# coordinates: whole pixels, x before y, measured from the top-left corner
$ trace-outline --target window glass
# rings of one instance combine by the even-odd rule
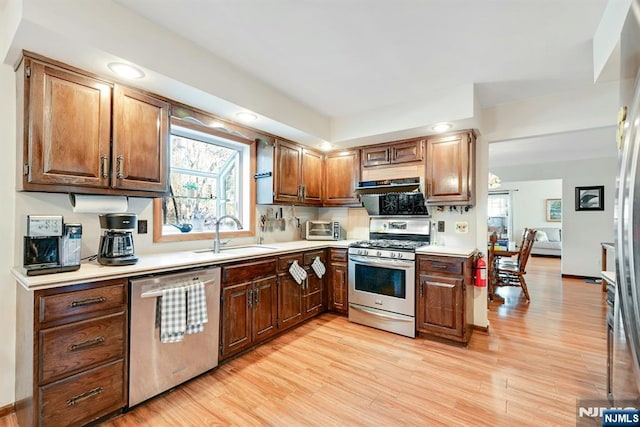
[[[225,215],[230,215],[238,218],[249,230],[251,205],[250,196],[250,143],[245,144],[214,134],[174,125],[171,129],[170,144],[170,194],[162,200],[162,235],[210,233],[215,230],[215,219]],[[236,230],[235,222],[221,222],[220,230]]]

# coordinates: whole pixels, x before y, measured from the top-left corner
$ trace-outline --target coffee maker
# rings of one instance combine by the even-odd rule
[[[129,213],[109,213],[109,214],[99,214],[100,225],[103,231],[100,241],[100,246],[98,256],[98,262],[103,265],[116,266],[135,264],[138,260],[134,253],[133,232],[137,225],[137,215]]]

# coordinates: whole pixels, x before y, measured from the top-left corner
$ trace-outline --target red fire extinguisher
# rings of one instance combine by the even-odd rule
[[[477,287],[487,287],[487,266],[486,262],[483,257],[483,254],[479,254],[476,259],[475,268],[475,281],[474,285]]]

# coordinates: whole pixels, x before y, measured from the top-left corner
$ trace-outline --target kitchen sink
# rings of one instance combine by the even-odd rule
[[[263,245],[259,245],[252,245],[229,247],[222,247],[220,253],[223,254],[248,254],[279,249],[271,246]],[[203,253],[212,252],[214,249],[204,249],[202,250],[198,250],[193,252],[199,253]]]

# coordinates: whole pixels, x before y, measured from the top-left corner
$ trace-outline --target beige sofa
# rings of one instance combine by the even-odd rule
[[[538,227],[535,241],[531,250],[531,255],[552,256],[561,257],[562,253],[562,243],[561,228],[557,227]]]

